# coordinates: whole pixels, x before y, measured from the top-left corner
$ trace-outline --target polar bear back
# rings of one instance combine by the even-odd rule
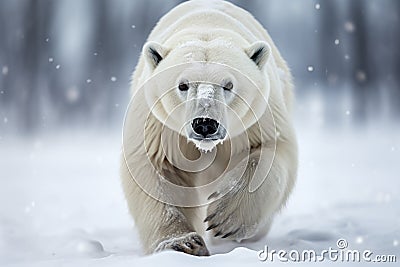
[[[198,36],[202,32],[211,33],[215,31],[220,34],[222,30],[226,30],[233,34],[240,36],[244,41],[243,45],[247,46],[256,41],[265,41],[270,44],[274,58],[277,59],[281,58],[278,51],[268,33],[256,19],[248,12],[228,2],[219,0],[192,0],[177,6],[163,17],[160,20],[149,36],[148,41],[155,41],[163,44],[168,43],[171,45],[176,45],[182,42],[181,32],[193,36]]]

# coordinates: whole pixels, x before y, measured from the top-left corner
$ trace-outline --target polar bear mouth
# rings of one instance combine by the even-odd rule
[[[194,143],[198,149],[205,152],[212,151],[214,147],[221,143],[225,140],[226,136],[226,131],[225,127],[221,125],[218,121],[211,118],[202,117],[200,118],[196,118],[190,123],[191,128],[190,132],[187,138]]]

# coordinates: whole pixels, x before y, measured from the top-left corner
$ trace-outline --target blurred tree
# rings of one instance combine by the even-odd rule
[[[338,111],[338,101],[332,101],[332,99],[336,99],[342,95],[343,81],[344,76],[343,53],[339,45],[340,39],[341,20],[338,11],[338,2],[331,0],[321,2],[315,2],[321,12],[317,12],[319,19],[319,26],[318,30],[319,42],[319,65],[316,69],[317,74],[320,79],[320,85],[326,90],[323,94],[326,105],[324,105],[324,118],[332,124],[336,124],[338,122],[340,115]]]
[[[23,27],[22,18],[14,16],[13,18],[8,15],[16,11],[19,11],[25,4],[24,2],[14,1],[0,1],[0,57],[0,89],[3,93],[0,97],[0,104],[3,100],[5,104],[0,111],[4,111],[5,108],[10,109],[7,111],[14,112],[10,104],[17,101],[17,99],[20,94],[19,88],[15,86],[22,81],[21,77],[18,74],[18,68],[22,65],[20,56],[21,52],[21,41],[23,38]]]
[[[89,65],[91,69],[89,72],[93,80],[93,85],[89,86],[88,87],[87,93],[92,95],[91,112],[91,117],[95,120],[100,118],[104,121],[96,121],[95,123],[100,124],[109,119],[109,114],[106,114],[108,110],[106,106],[110,104],[106,101],[109,94],[110,89],[108,85],[107,77],[110,78],[110,68],[114,61],[110,56],[109,46],[115,37],[110,29],[110,20],[108,11],[107,0],[95,0],[90,2],[93,9],[92,18],[94,22],[92,32],[91,44],[93,51],[89,58]],[[98,68],[98,66],[102,66],[102,68]]]
[[[394,25],[395,29],[394,30],[394,36],[395,48],[393,52],[394,53],[393,62],[394,60],[394,65],[392,70],[392,74],[394,77],[396,83],[393,87],[393,103],[391,103],[394,110],[394,116],[398,118],[399,118],[400,110],[400,1],[396,0],[394,0],[394,8],[396,11],[393,25]]]
[[[37,127],[38,109],[39,111],[38,100],[38,67],[41,53],[40,46],[40,27],[37,26],[40,18],[40,5],[39,0],[30,0],[24,13],[24,39],[21,57],[24,61],[22,65],[19,69],[24,76],[21,89],[21,103],[18,104],[23,111],[22,114],[23,130],[28,133],[35,130]]]
[[[23,115],[21,116],[22,130],[26,133],[30,133],[36,131],[41,125],[42,118],[41,99],[47,92],[48,81],[46,73],[47,61],[47,52],[45,48],[46,39],[48,35],[48,30],[51,25],[50,22],[52,15],[54,1],[48,0],[29,0],[24,10],[24,26],[22,36],[23,40],[21,48],[20,63],[21,64],[18,68],[18,75],[23,75],[21,82],[15,85],[17,90],[19,89],[20,100],[19,107]]]
[[[320,67],[316,70],[321,78],[324,85],[328,85],[330,90],[335,90],[338,86],[343,76],[342,52],[338,44],[340,33],[340,22],[339,15],[337,11],[338,7],[337,3],[331,0],[323,2],[318,13],[320,18],[319,39],[320,44],[319,63]]]
[[[348,2],[350,7],[350,17],[354,26],[354,30],[350,36],[350,40],[352,45],[352,67],[351,71],[353,84],[353,112],[355,121],[359,123],[364,123],[367,118],[368,99],[371,95],[371,91],[376,89],[375,78],[374,74],[370,70],[370,66],[372,63],[372,57],[369,50],[369,44],[370,38],[367,34],[367,17],[365,5],[365,0],[353,0]]]
[[[7,87],[6,82],[7,78],[4,74],[6,66],[7,59],[7,55],[6,51],[7,51],[6,39],[4,38],[0,38],[0,103],[3,107],[5,104],[5,99],[6,95],[4,93],[5,88]],[[5,11],[3,5],[4,4],[0,2],[0,33],[3,33],[7,34],[6,30],[6,22]],[[2,111],[1,109],[0,112]]]

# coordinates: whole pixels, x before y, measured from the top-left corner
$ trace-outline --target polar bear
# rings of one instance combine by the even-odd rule
[[[179,5],[162,17],[147,39],[132,79],[132,99],[126,113],[123,135],[123,150],[121,164],[122,186],[145,252],[150,253],[170,249],[200,256],[210,255],[204,240],[212,242],[216,239],[242,240],[259,238],[267,234],[274,216],[284,205],[295,183],[297,171],[297,145],[291,117],[293,94],[292,76],[286,64],[267,32],[253,16],[244,10],[228,2],[215,0],[193,0]]]

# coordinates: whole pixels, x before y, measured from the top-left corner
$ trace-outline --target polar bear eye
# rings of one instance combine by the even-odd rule
[[[187,91],[189,88],[189,86],[187,82],[181,82],[178,87],[179,90],[182,91]]]
[[[228,82],[223,86],[224,90],[228,90],[229,91],[233,89],[233,83],[232,82]]]

